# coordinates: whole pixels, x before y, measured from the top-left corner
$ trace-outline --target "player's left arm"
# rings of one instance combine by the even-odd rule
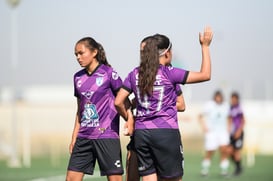
[[[126,90],[123,88],[121,88],[118,92],[115,99],[115,106],[118,112],[124,119],[126,122],[128,119],[128,104],[127,100],[129,101],[128,97],[130,93]]]
[[[237,139],[238,138],[242,135],[245,124],[245,120],[244,115],[242,115],[241,120],[241,125],[240,126],[235,133],[234,138]]]
[[[177,111],[180,112],[184,112],[185,110],[185,106],[186,108],[184,98],[182,92],[181,94],[177,96],[176,107],[177,107]]]

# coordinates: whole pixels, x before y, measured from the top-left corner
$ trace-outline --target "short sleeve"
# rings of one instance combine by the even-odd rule
[[[131,93],[133,88],[132,85],[132,78],[133,72],[130,72],[126,78],[125,78],[122,88],[124,89],[130,93]]]
[[[111,69],[110,76],[110,80],[111,88],[113,92],[117,92],[122,86],[122,81],[119,75],[118,74],[115,70]]]
[[[76,73],[73,77],[74,91],[74,96],[78,98],[79,98],[79,95],[77,89],[76,75]]]
[[[186,83],[189,72],[189,71],[182,69],[169,66],[166,66],[165,69],[165,73],[167,73],[170,80],[173,84],[184,84]]]

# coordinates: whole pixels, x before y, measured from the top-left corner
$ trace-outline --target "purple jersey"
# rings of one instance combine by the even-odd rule
[[[79,105],[80,129],[77,137],[92,139],[115,138],[119,138],[119,116],[115,108],[114,104],[115,94],[119,89],[122,85],[122,81],[118,74],[111,67],[101,64],[96,69],[90,76],[85,69],[78,72],[74,75],[74,94],[80,101]]]
[[[178,129],[177,116],[176,102],[177,96],[177,84],[183,84],[186,82],[188,71],[182,69],[166,66],[160,65],[160,69],[159,67],[154,84],[153,93],[151,96],[145,96],[141,99],[138,84],[138,76],[139,68],[135,68],[127,77],[124,82],[124,88],[131,93],[132,92],[135,94],[137,107],[135,122],[135,129],[150,129],[165,128]]]
[[[176,84],[175,91],[176,91],[176,95],[179,96],[183,93],[180,85],[178,84]]]
[[[238,105],[234,105],[236,106],[231,106],[229,115],[232,120],[232,129],[231,134],[233,134],[240,128],[242,124],[243,114],[241,107]]]

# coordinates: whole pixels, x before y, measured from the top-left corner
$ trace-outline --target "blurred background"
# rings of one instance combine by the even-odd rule
[[[139,43],[146,36],[158,33],[167,35],[173,43],[173,65],[188,70],[199,70],[201,62],[201,52],[198,37],[198,33],[203,31],[205,25],[210,25],[214,32],[214,38],[211,47],[212,69],[212,80],[206,83],[182,86],[183,91],[186,102],[186,112],[179,114],[180,123],[185,150],[192,151],[202,156],[203,143],[201,129],[197,122],[197,118],[205,102],[211,99],[214,91],[220,88],[224,93],[227,102],[232,91],[238,91],[242,99],[242,105],[246,119],[246,132],[244,152],[246,165],[250,167],[255,165],[255,155],[267,155],[272,161],[273,149],[272,139],[273,135],[273,35],[273,1],[243,0],[239,1],[199,0],[186,1],[182,0],[143,0],[133,1],[119,0],[115,1],[105,0],[96,1],[92,0],[0,0],[0,157],[1,163],[9,168],[32,168],[32,160],[41,157],[48,158],[51,167],[57,167],[61,165],[61,158],[68,159],[68,147],[71,137],[76,109],[76,100],[73,95],[73,74],[80,69],[74,55],[74,44],[80,39],[86,36],[90,36],[94,38],[104,46],[109,61],[123,79],[139,62]],[[124,152],[128,137],[121,136]]]

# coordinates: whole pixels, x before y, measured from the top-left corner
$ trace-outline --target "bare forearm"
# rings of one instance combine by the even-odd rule
[[[202,61],[200,73],[201,71],[203,79],[205,82],[206,80],[210,80],[211,76],[211,62],[210,53],[209,46],[205,46],[203,45],[201,46],[202,52]]]
[[[116,108],[118,112],[123,118],[125,120],[129,119],[128,118],[128,114],[124,104],[119,104],[121,105],[116,105]]]
[[[199,37],[199,39],[201,47],[202,53],[202,60],[201,67],[199,72],[194,72],[190,71],[188,76],[187,83],[193,83],[206,81],[210,80],[211,76],[211,65],[210,52],[209,47],[212,40],[213,34],[210,28],[208,27],[207,27],[202,35],[200,32]]]

